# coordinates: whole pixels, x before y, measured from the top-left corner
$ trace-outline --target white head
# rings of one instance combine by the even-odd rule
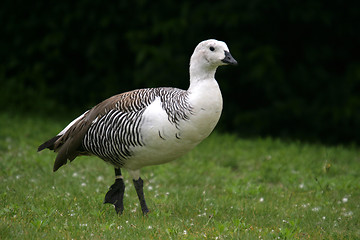
[[[201,78],[214,77],[214,75],[218,66],[230,64],[235,66],[238,62],[232,57],[228,48],[225,42],[219,41],[212,39],[206,40],[199,43],[195,49],[190,61],[190,74],[191,78],[197,78],[197,79]]]

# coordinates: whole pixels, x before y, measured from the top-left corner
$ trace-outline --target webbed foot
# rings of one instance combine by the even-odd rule
[[[104,204],[107,203],[113,204],[117,213],[118,214],[122,214],[122,213],[124,209],[123,200],[125,188],[125,185],[123,180],[121,174],[120,169],[115,169],[116,177],[115,183],[112,185],[110,187],[108,191],[105,196]],[[120,173],[118,176],[119,171]]]

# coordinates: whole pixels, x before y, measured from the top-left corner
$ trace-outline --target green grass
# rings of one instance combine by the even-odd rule
[[[103,204],[104,195],[113,181],[113,167],[94,157],[82,157],[63,167],[56,173],[51,172],[55,154],[49,151],[36,153],[37,146],[61,130],[67,122],[60,120],[16,116],[0,113],[0,239],[218,239],[360,239],[360,150],[355,146],[328,146],[284,141],[270,138],[262,139],[241,139],[231,135],[214,134],[187,155],[169,164],[144,168],[141,173],[145,183],[145,196],[151,212],[146,218],[142,216],[134,188],[128,174],[124,172],[126,180],[125,210],[123,215],[117,216],[112,206]]]

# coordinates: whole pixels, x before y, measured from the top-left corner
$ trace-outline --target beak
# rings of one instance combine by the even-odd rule
[[[223,61],[221,62],[232,65],[237,65],[237,61],[234,59],[230,53],[231,52],[225,51],[224,50],[225,54],[225,58],[221,60]]]

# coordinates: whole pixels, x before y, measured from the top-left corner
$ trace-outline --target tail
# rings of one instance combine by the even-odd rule
[[[72,138],[66,140],[65,143],[61,142],[62,143],[56,143],[57,140],[63,136],[64,135],[58,135],[54,137],[45,142],[38,147],[38,152],[41,151],[46,148],[53,150],[58,153],[54,163],[53,172],[57,171],[60,167],[66,164],[68,160],[72,161],[73,160],[79,155],[90,155],[85,152],[81,151],[82,150],[78,151],[79,144],[81,144],[81,142],[78,144],[74,144],[74,142]]]
[[[43,149],[47,148],[51,150],[54,150],[54,146],[55,142],[63,135],[58,135],[54,137],[45,142],[38,147],[38,152],[43,150]]]
[[[42,144],[38,147],[38,152],[46,148],[53,150],[57,153],[53,169],[54,172],[58,170],[62,166],[66,164],[68,160],[73,161],[78,155],[90,155],[82,149],[82,141],[93,120],[97,117],[96,112],[92,115],[89,115],[93,118],[88,119],[86,114],[90,111],[87,111],[79,117],[74,120],[69,124],[56,136],[50,139]]]

